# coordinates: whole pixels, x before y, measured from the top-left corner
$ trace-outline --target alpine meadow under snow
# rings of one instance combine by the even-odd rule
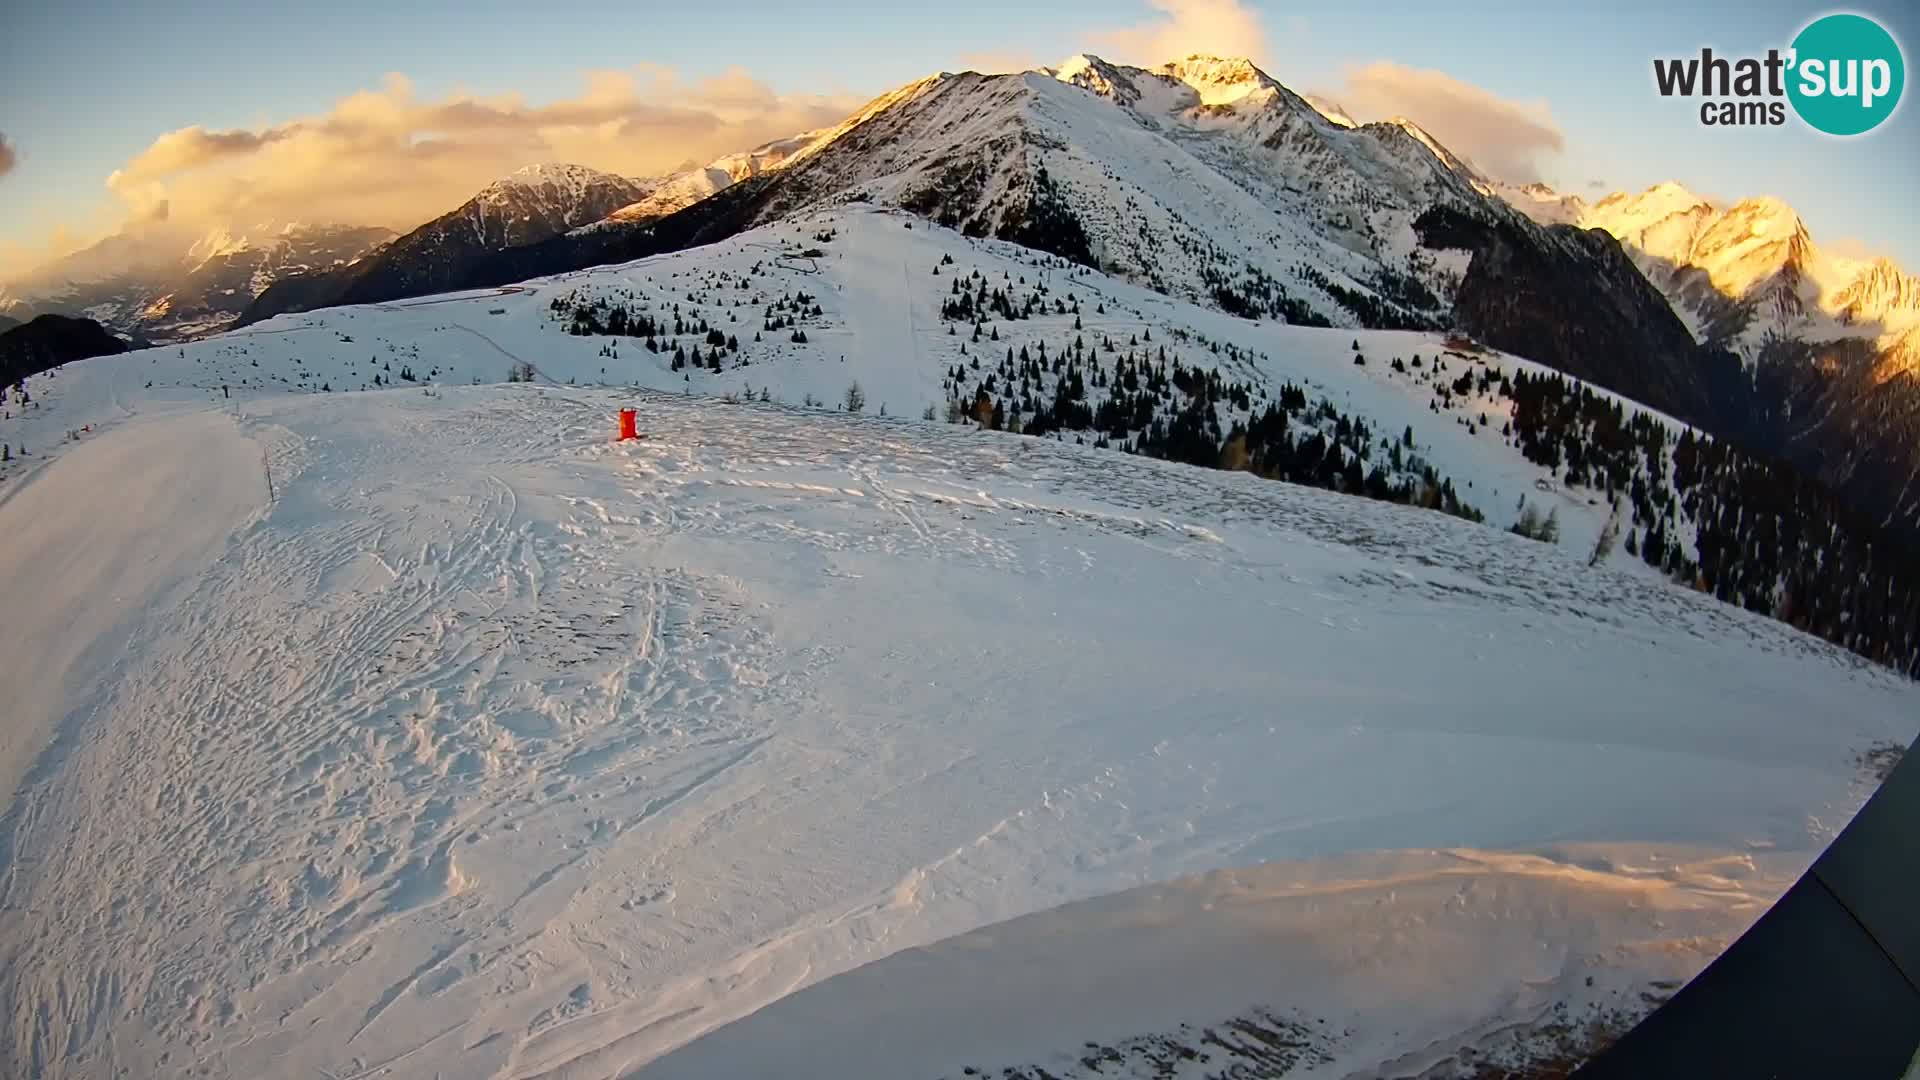
[[[1919,734],[1920,586],[1894,539],[1920,519],[1910,351],[1920,288],[1896,268],[1822,256],[1783,204],[1712,205],[1673,185],[1592,205],[1486,179],[1410,120],[1363,125],[1240,61],[1196,56],[1146,70],[1083,56],[1038,72],[930,76],[882,96],[844,122],[645,181],[560,164],[525,168],[409,233],[285,225],[178,254],[104,243],[0,298],[72,305],[156,334],[228,333],[107,356],[100,327],[41,317],[0,354],[23,379],[0,411],[0,1075],[42,1077],[1360,1076],[1462,1077],[1580,1059],[1702,969],[1802,872],[1869,796],[1878,763]],[[1819,458],[1817,478],[1761,456],[1792,444]],[[640,440],[613,439],[622,408],[639,410]]]

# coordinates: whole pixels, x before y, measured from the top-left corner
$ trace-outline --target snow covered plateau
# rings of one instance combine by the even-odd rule
[[[1465,372],[1529,370],[1525,361],[1412,332],[1320,330],[1243,320],[896,212],[854,206],[760,227],[713,246],[491,291],[288,315],[200,342],[83,361],[35,378],[0,419],[0,884],[0,1074],[42,1077],[532,1077],[1089,1075],[1460,1076],[1528,1041],[1644,1010],[1737,937],[1845,824],[1872,789],[1861,756],[1920,732],[1915,684],[1792,628],[1675,585],[1630,556],[1589,557],[1606,509],[1525,460],[1500,434],[1504,398],[1436,390]],[[1248,388],[1241,418],[1291,385],[1418,454],[1488,521],[944,420],[957,369],[1081,337],[1095,360],[1149,348]],[[734,340],[572,334],[572,316],[602,300]],[[963,279],[1039,300],[980,339],[941,312]],[[1558,546],[1506,533],[1524,498],[1559,514]],[[619,408],[638,408],[643,439],[612,442]],[[673,367],[676,347],[717,363]],[[865,411],[836,407],[858,381]]]

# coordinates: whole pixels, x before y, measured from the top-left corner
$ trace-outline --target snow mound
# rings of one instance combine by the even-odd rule
[[[907,950],[795,993],[640,1070],[635,1080],[714,1076],[964,1076],[1143,1077],[1233,1075],[1232,1068],[1297,1067],[1317,1075],[1456,1075],[1473,1066],[1565,1052],[1565,1029],[1599,1024],[1616,1034],[1722,949],[1789,883],[1749,857],[1688,859],[1695,853],[1666,850],[1649,866],[1618,865],[1619,851],[1577,846],[1542,856],[1453,851],[1377,853],[1233,870],[1147,886],[986,927],[924,948]]]

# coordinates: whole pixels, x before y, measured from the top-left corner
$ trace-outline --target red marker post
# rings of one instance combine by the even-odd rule
[[[619,409],[619,433],[617,441],[622,441],[639,438],[637,431],[637,410],[630,408]]]

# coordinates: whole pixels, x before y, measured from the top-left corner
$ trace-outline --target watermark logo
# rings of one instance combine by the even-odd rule
[[[1840,13],[1820,17],[1801,29],[1786,50],[1769,49],[1764,57],[1723,57],[1704,47],[1697,56],[1653,60],[1655,84],[1662,97],[1700,98],[1699,119],[1706,126],[1781,126],[1787,122],[1788,108],[1813,129],[1834,136],[1855,136],[1874,130],[1895,113],[1904,89],[1904,57],[1895,38],[1875,20],[1858,14]]]
[[[1848,136],[1865,133],[1880,125],[1894,113],[1904,88],[1904,60],[1898,44],[1889,32],[1872,19],[1853,14],[1832,14],[1813,21],[1795,37],[1790,54],[1797,62],[1797,78],[1788,81],[1788,96],[1795,110],[1809,126],[1831,135]]]

